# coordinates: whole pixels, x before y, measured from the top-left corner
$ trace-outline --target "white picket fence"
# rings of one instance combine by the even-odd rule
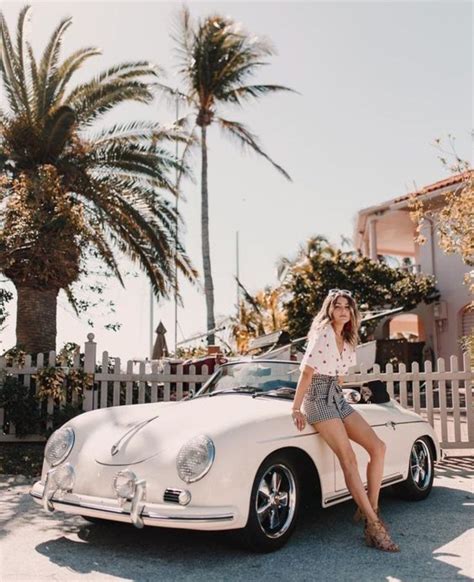
[[[360,373],[347,376],[347,382],[364,383],[375,380],[379,380],[385,383],[390,396],[397,399],[403,407],[410,409],[424,417],[436,430],[441,448],[448,449],[473,449],[474,443],[473,373],[470,356],[467,352],[463,354],[462,366],[460,368],[457,356],[450,356],[449,369],[446,368],[445,359],[439,358],[434,369],[430,361],[425,361],[423,371],[417,362],[413,362],[409,371],[404,364],[399,364],[397,373],[392,364],[388,364],[383,372],[376,363],[369,374],[362,365]]]
[[[97,347],[94,341],[94,334],[90,333],[84,347],[84,359],[81,365],[79,353],[75,354],[71,369],[81,369],[94,377],[93,389],[84,391],[82,410],[87,411],[110,406],[176,400],[182,399],[189,391],[198,389],[211,375],[208,365],[201,365],[198,374],[196,365],[173,364],[167,363],[163,365],[156,361],[150,363],[127,361],[123,370],[120,358],[112,358],[113,363],[112,370],[108,352],[104,350],[101,360],[101,370],[97,371]],[[44,367],[54,367],[56,363],[56,352],[50,351],[46,360],[42,354],[38,354],[34,366],[32,355],[26,355],[22,364],[18,366],[8,366],[6,358],[0,358],[0,372],[4,371],[19,378],[25,386],[30,387],[35,374]],[[8,432],[0,432],[0,442],[33,441],[44,440],[44,436],[32,435],[20,438],[16,436],[14,424],[10,423]],[[46,406],[48,417],[52,415],[55,405],[53,399],[49,398]],[[4,410],[0,406],[0,430],[4,425]],[[51,419],[46,422],[51,427]]]
[[[383,370],[377,365],[369,372],[361,366],[360,372],[346,377],[348,383],[365,383],[376,380],[385,382],[390,396],[397,399],[401,405],[416,412],[428,420],[437,432],[441,447],[447,449],[461,449],[474,448],[474,416],[472,390],[473,386],[473,373],[469,356],[466,352],[460,368],[456,356],[451,356],[448,370],[443,359],[438,359],[435,368],[427,360],[422,371],[415,361],[411,366],[411,370],[407,370],[405,364],[400,364],[396,373],[391,363]],[[83,371],[94,375],[94,388],[84,392],[83,410],[87,411],[95,409],[126,404],[179,400],[190,390],[198,387],[209,378],[209,369],[204,365],[198,374],[195,366],[188,366],[186,372],[180,363],[172,373],[169,362],[161,367],[158,362],[147,364],[128,361],[123,369],[119,359],[115,357],[113,369],[110,369],[108,351],[102,354],[102,371],[96,371],[97,349],[93,334],[89,334],[85,345]],[[41,354],[37,356],[36,365],[32,366],[32,356],[26,356],[24,364],[20,367],[7,367],[6,361],[0,358],[0,368],[20,377],[26,386],[31,386],[31,377],[46,364]],[[0,434],[0,442],[19,440],[12,426],[8,434]],[[56,353],[50,352],[46,365],[55,366]],[[79,353],[74,356],[73,368],[81,367]],[[50,400],[47,405],[48,413],[52,413],[55,404]],[[0,426],[3,426],[3,411],[0,407]],[[24,440],[39,440],[33,435]]]

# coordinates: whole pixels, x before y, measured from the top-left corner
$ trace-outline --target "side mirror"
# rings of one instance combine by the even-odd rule
[[[345,389],[343,388],[344,399],[350,403],[358,403],[361,399],[361,395],[358,390],[350,389]]]
[[[189,389],[188,392],[187,396],[183,397],[182,400],[188,400],[193,398],[195,394],[195,389]]]

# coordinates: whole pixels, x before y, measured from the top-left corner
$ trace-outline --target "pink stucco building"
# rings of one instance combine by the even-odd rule
[[[441,357],[448,361],[451,354],[461,357],[462,353],[459,337],[473,333],[474,312],[466,309],[472,299],[467,285],[463,284],[464,276],[470,269],[462,260],[458,254],[447,254],[439,247],[436,226],[432,221],[426,219],[422,233],[426,239],[426,243],[422,245],[415,244],[415,225],[409,215],[409,202],[411,193],[362,210],[357,214],[354,235],[354,245],[365,255],[377,260],[378,256],[383,255],[392,264],[421,273],[434,275],[440,295],[439,301],[429,305],[423,304],[409,312],[394,315],[392,319],[382,320],[376,330],[375,335],[376,339],[391,339],[404,337],[412,341],[425,342],[425,345],[433,350],[435,357]],[[446,193],[453,191],[458,191],[468,179],[472,179],[472,173],[466,172],[431,184],[414,193],[418,197],[429,207],[435,209],[442,207]]]

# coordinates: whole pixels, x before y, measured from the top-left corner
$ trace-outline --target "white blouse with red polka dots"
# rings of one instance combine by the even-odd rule
[[[355,350],[350,344],[345,341],[342,352],[340,354],[337,344],[335,332],[332,325],[329,323],[316,333],[309,342],[304,355],[300,363],[299,369],[303,371],[305,366],[311,366],[314,370],[314,374],[321,374],[334,376],[347,374],[349,367],[356,365],[356,354]]]

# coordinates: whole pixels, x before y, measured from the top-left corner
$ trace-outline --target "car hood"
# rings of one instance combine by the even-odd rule
[[[114,407],[87,413],[76,418],[74,423],[69,423],[77,432],[78,439],[87,438],[87,448],[91,447],[95,459],[98,463],[108,465],[129,465],[139,463],[154,456],[163,450],[173,446],[181,447],[187,440],[201,433],[205,433],[212,437],[235,427],[242,427],[250,423],[270,420],[276,417],[287,417],[293,401],[289,400],[262,397],[254,398],[250,395],[238,394],[226,394],[212,397],[201,397],[184,401]]]

